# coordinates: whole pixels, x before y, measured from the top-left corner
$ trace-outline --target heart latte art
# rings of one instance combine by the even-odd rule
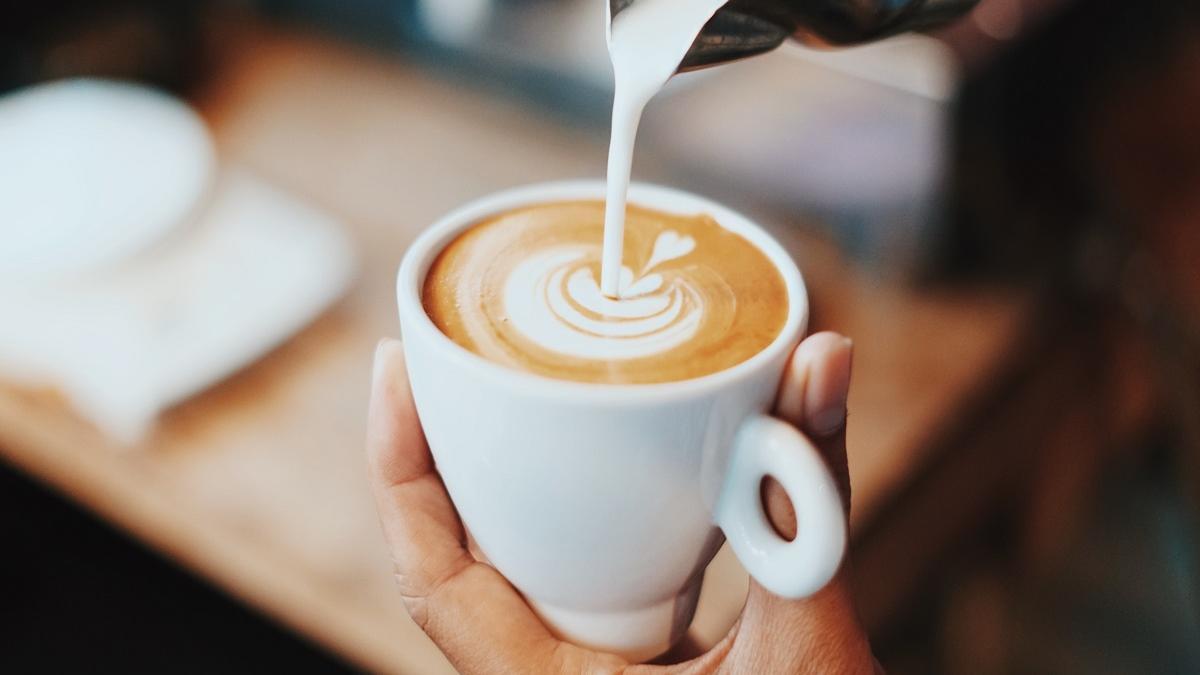
[[[689,379],[729,368],[762,350],[778,335],[786,318],[788,299],[785,283],[769,259],[753,245],[707,216],[681,216],[632,207],[628,210],[619,298],[608,298],[599,286],[604,207],[600,201],[543,204],[511,211],[477,224],[453,241],[434,262],[425,280],[423,303],[434,323],[452,340],[490,360],[551,377],[592,382],[647,383]]]

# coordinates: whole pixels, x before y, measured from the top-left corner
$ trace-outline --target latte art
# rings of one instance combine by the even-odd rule
[[[637,383],[685,379],[727,368],[762,350],[781,330],[787,311],[787,294],[781,277],[762,253],[740,236],[725,230],[708,216],[678,216],[634,208],[630,209],[625,240],[625,267],[621,270],[618,298],[607,297],[599,288],[604,205],[600,202],[573,202],[529,207],[480,223],[451,243],[433,264],[424,286],[425,309],[443,332],[460,344],[491,360],[555,377],[592,381]]]
[[[693,239],[669,230],[659,234],[648,266],[637,275],[627,266],[621,270],[618,300],[603,295],[593,269],[600,250],[594,246],[564,246],[536,254],[517,265],[506,281],[504,296],[506,313],[514,328],[544,349],[576,357],[611,360],[642,358],[666,352],[692,339],[701,326],[706,304],[704,294],[683,275],[654,271],[663,263],[686,255],[696,246]]]

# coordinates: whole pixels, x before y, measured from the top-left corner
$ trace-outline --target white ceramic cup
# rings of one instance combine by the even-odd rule
[[[535,185],[498,193],[468,204],[434,223],[407,251],[398,274],[398,303],[408,372],[417,410],[440,474],[479,551],[520,590],[545,623],[566,640],[641,661],[661,653],[683,635],[693,616],[705,568],[725,537],[751,576],[772,592],[792,599],[807,596],[822,588],[837,571],[846,544],[845,519],[836,486],[814,446],[792,426],[768,415],[789,356],[805,331],[808,313],[806,290],[795,263],[771,237],[745,217],[704,198],[664,187],[633,185],[628,196],[633,204],[676,213],[705,213],[757,246],[777,267],[788,286],[789,310],[784,329],[766,349],[732,368],[696,379],[650,385],[609,385],[556,380],[490,362],[449,340],[431,321],[421,305],[421,291],[429,265],[449,242],[483,218],[522,206],[555,201],[605,198],[603,181],[578,181]],[[765,475],[779,480],[796,509],[799,535],[790,543],[777,535],[764,514],[759,490]]]

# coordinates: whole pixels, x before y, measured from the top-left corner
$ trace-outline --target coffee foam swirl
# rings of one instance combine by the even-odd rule
[[[706,307],[704,294],[684,276],[665,276],[653,270],[662,263],[685,256],[695,248],[695,240],[669,230],[658,235],[648,266],[637,277],[628,266],[623,267],[620,280],[620,299],[610,299],[602,293],[593,271],[595,247],[573,246],[556,248],[534,254],[517,265],[509,276],[504,288],[504,304],[507,315],[517,330],[545,349],[582,358],[613,360],[641,358],[669,351],[691,339],[701,326]]]
[[[734,365],[767,346],[781,328],[787,313],[787,293],[782,278],[768,259],[749,242],[722,228],[707,216],[678,216],[632,207],[629,212],[619,299],[605,297],[599,285],[604,206],[602,202],[568,202],[527,207],[478,224],[449,245],[435,261],[425,280],[424,299],[425,309],[443,332],[464,346],[491,360],[554,377],[601,382],[659,382],[698,376]]]

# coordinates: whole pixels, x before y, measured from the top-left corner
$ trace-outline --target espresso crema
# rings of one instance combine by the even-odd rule
[[[479,222],[450,243],[430,266],[423,287],[423,307],[440,330],[458,344],[496,363],[554,378],[599,383],[658,383],[694,378],[727,369],[762,351],[782,331],[790,303],[785,282],[772,261],[754,245],[706,215],[675,215],[630,205],[626,219],[619,298],[608,298],[600,289],[604,201],[546,203],[513,210]]]

